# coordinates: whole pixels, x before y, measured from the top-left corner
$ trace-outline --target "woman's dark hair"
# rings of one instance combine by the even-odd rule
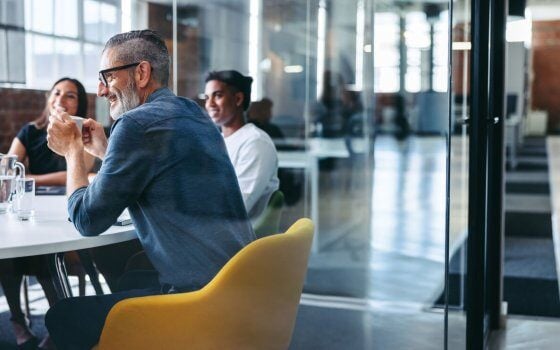
[[[77,109],[76,116],[85,117],[87,113],[88,105],[87,95],[84,87],[81,82],[76,79],[67,77],[63,77],[58,80],[54,83],[49,91],[46,95],[47,102],[55,86],[60,83],[64,81],[68,81],[72,82],[75,86],[77,90],[78,98],[78,105]],[[41,129],[47,126],[48,122],[49,110],[48,102],[46,105],[41,115],[34,122],[37,128]]]
[[[233,70],[226,70],[224,71],[213,71],[208,74],[205,80],[205,84],[206,83],[213,80],[219,81],[233,88],[237,92],[241,92],[243,95],[243,110],[247,110],[249,106],[250,102],[251,94],[251,86],[253,79],[249,76],[244,76],[237,71]]]

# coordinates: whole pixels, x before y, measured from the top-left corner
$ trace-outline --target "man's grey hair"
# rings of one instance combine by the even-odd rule
[[[168,51],[164,41],[158,33],[152,30],[137,30],[115,35],[108,40],[104,48],[103,52],[109,49],[114,49],[115,59],[124,64],[129,64],[142,61],[147,61],[151,64],[152,70],[152,79],[163,86],[168,86],[170,58]]]

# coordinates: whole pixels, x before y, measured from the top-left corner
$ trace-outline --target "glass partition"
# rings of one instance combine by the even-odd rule
[[[352,333],[360,348],[382,347],[389,348],[416,347],[420,338],[440,349],[444,345],[447,163],[450,138],[448,64],[450,7],[447,2],[403,4],[395,1],[337,0],[282,1],[262,0],[224,2],[216,0],[177,2],[177,89],[179,94],[195,99],[203,91],[205,75],[212,70],[235,69],[254,78],[252,102],[247,118],[268,123],[279,153],[281,188],[287,197],[280,228],[285,229],[299,217],[308,216],[314,220],[317,230],[300,309],[300,321],[296,326],[292,348],[331,347],[338,327],[330,332],[319,323],[305,322],[319,313],[331,318],[337,308],[349,312],[359,305],[364,317],[352,324]],[[157,15],[149,9],[149,26],[161,26],[161,18],[171,18],[172,2],[148,4],[148,9],[163,8]],[[412,329],[410,336],[394,339],[385,331],[403,328]],[[306,336],[310,331],[322,333],[321,339]],[[453,140],[451,149],[463,156]],[[458,211],[466,215],[460,203]],[[371,322],[369,316],[382,322]]]
[[[54,3],[69,3],[65,11],[79,12],[78,25],[60,28],[52,20],[25,25],[26,88],[46,89],[58,75],[72,74],[84,81],[88,92],[96,91],[99,60],[105,40],[118,32],[149,27],[162,34],[174,59],[171,86],[180,95],[199,101],[208,71],[234,69],[253,77],[252,105],[246,116],[271,135],[278,151],[280,187],[286,198],[279,230],[285,230],[298,218],[308,216],[316,223],[316,233],[292,343],[293,349],[336,348],[342,335],[345,348],[414,349],[442,349],[445,343],[446,301],[450,302],[448,348],[458,348],[464,342],[463,285],[467,206],[468,135],[464,121],[468,116],[469,1],[454,1],[452,14],[449,1],[299,0],[162,0],[99,1],[90,0],[40,2],[48,14]],[[109,122],[105,100],[97,100],[96,118]],[[36,0],[25,0],[26,16],[37,16]],[[453,44],[452,87],[449,87],[450,32]],[[445,293],[446,261],[450,267],[448,300]],[[67,69],[69,60],[80,62]],[[7,75],[0,64],[0,77]]]
[[[449,100],[448,65],[450,4],[444,1],[404,3],[397,1],[381,1],[375,3],[374,22],[374,110],[373,115],[375,135],[373,189],[371,273],[372,277],[371,298],[380,305],[375,314],[385,319],[385,324],[374,331],[375,336],[387,342],[385,348],[443,348],[445,340],[444,328],[446,311],[445,278],[447,227],[446,215],[449,208],[446,200],[448,179],[447,166],[449,153]],[[392,342],[383,336],[383,331],[397,326],[397,318],[409,334],[398,341]]]
[[[471,19],[470,15],[471,1],[467,0],[453,1],[453,14],[451,22],[452,83],[451,94],[451,124],[449,178],[450,191],[449,196],[449,250],[448,293],[449,315],[448,325],[449,333],[448,348],[465,348],[466,321],[465,304],[467,255],[466,246],[468,230],[468,186],[469,144],[468,121],[470,117],[470,84],[469,80],[470,66],[471,39],[470,27]]]

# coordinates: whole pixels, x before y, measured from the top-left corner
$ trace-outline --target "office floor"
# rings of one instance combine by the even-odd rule
[[[404,142],[398,142],[389,136],[376,138],[373,162],[369,163],[358,154],[354,160],[344,159],[321,163],[319,251],[311,256],[308,276],[290,349],[442,349],[444,345],[444,312],[433,304],[443,289],[445,252],[445,219],[446,147],[444,139],[439,137],[411,138]],[[507,330],[495,334],[491,349],[556,349],[560,331],[560,320],[509,316]],[[451,162],[457,171],[452,171],[451,224],[451,245],[456,248],[464,238],[465,179],[461,174],[462,140],[454,140]],[[464,349],[465,316],[462,312],[452,311],[449,315],[448,349]],[[38,284],[31,287],[32,312],[36,315],[33,327],[39,335],[45,334],[41,316],[48,308]],[[4,299],[0,297],[0,349],[15,348],[8,319],[8,314]],[[305,203],[287,208],[284,217],[284,226],[305,213]],[[367,224],[368,216],[372,218],[371,230]],[[369,206],[368,195],[372,200]]]
[[[390,137],[381,137],[376,140],[373,176],[371,213],[372,227],[370,232],[360,231],[359,219],[350,219],[355,224],[347,229],[337,218],[349,216],[347,212],[355,209],[357,204],[346,206],[336,202],[341,198],[348,202],[347,197],[354,195],[356,202],[367,192],[365,188],[359,188],[354,192],[340,189],[345,183],[349,171],[356,171],[357,166],[340,163],[340,169],[321,173],[321,239],[320,252],[312,256],[305,291],[315,293],[303,295],[291,349],[319,348],[324,349],[443,349],[444,315],[432,305],[442,290],[444,277],[446,146],[443,138],[433,137],[412,138],[400,144]],[[552,349],[559,340],[560,319],[534,318],[509,316],[508,328],[496,334],[491,349]],[[468,195],[465,157],[468,144],[459,138],[453,138],[451,147],[450,240],[451,251],[458,248],[465,238],[467,200]],[[451,311],[449,315],[448,349],[460,349],[465,347],[465,318],[462,312]],[[526,207],[523,198],[508,198],[506,207]],[[527,178],[522,174],[510,181],[526,182]]]

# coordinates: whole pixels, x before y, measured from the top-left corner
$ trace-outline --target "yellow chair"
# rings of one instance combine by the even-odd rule
[[[114,306],[108,316],[98,345],[100,349],[287,349],[290,343],[306,271],[313,234],[313,223],[308,219],[299,219],[285,234],[269,236],[252,242],[235,255],[203,289],[194,292],[133,298],[121,301]]]

